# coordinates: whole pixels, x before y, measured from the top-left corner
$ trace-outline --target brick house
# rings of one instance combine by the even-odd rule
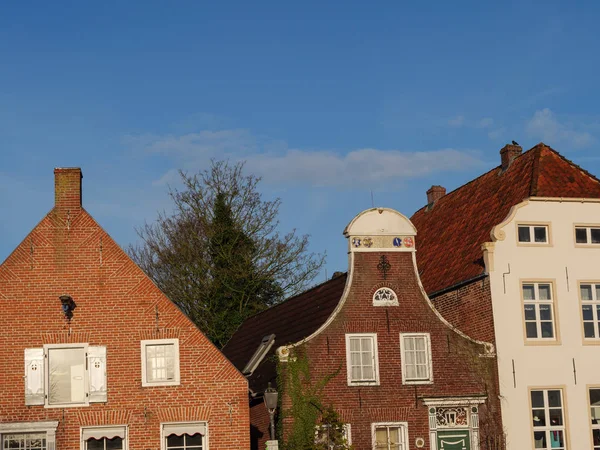
[[[472,339],[450,325],[433,307],[421,285],[416,264],[417,231],[407,218],[392,209],[374,208],[361,213],[346,227],[344,234],[348,240],[349,271],[246,320],[222,350],[249,379],[251,395],[252,448],[263,448],[268,435],[268,416],[261,399],[268,382],[276,383],[278,369],[282,374],[278,387],[281,398],[280,416],[283,436],[289,436],[295,421],[286,415],[293,402],[286,390],[289,386],[290,364],[297,362],[298,354],[307,359],[311,380],[315,383],[330,377],[321,395],[323,404],[333,406],[345,424],[346,435],[356,449],[479,449],[481,440],[496,436],[501,430],[497,396],[496,364],[493,345]],[[324,438],[318,428],[317,439]]]
[[[418,263],[424,287],[435,306],[447,320],[473,338],[493,342],[497,350],[502,416],[506,434],[506,447],[511,450],[536,449],[600,449],[600,293],[600,180],[563,157],[542,142],[525,153],[515,144],[505,146],[501,151],[501,165],[449,193],[442,186],[433,186],[427,193],[427,204],[410,218],[419,231]]]
[[[81,170],[77,168],[55,168],[55,206],[0,266],[0,440],[2,449],[88,450],[97,449],[162,450],[175,449],[240,449],[249,447],[249,415],[247,397],[248,382],[239,372],[153,283],[81,206]]]

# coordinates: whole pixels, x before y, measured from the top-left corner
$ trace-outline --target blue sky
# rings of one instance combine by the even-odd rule
[[[154,2],[4,2],[0,9],[0,210],[4,212],[0,227],[0,259],[4,259],[53,205],[53,167],[81,166],[84,174],[84,206],[123,247],[136,240],[135,227],[155,219],[157,210],[169,210],[168,185],[177,186],[176,170],[198,171],[213,157],[247,161],[247,169],[263,177],[262,191],[265,198],[282,197],[281,228],[311,234],[312,251],[328,253],[327,271],[346,270],[346,243],[341,231],[358,212],[371,206],[371,190],[377,206],[393,207],[409,216],[425,203],[427,187],[437,183],[452,190],[499,163],[499,148],[514,139],[526,149],[543,141],[596,175],[600,174],[599,47],[600,4],[593,2],[520,1],[516,2]]]

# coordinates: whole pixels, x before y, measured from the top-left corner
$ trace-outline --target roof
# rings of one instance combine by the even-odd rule
[[[490,233],[493,227],[505,220],[512,206],[530,197],[596,198],[600,198],[600,180],[564,157],[546,145],[541,143],[516,158],[504,172],[499,166],[438,199],[432,207],[426,206],[417,211],[410,219],[418,230],[417,251],[417,262],[425,290],[430,295],[484,274],[485,268],[480,244],[491,241]]]
[[[275,340],[274,344],[253,373],[248,377],[250,389],[255,392],[262,392],[267,387],[267,383],[274,380],[276,376],[276,364],[274,358],[275,351],[278,347],[299,341],[315,332],[329,318],[341,299],[347,279],[347,272],[286,300],[273,307],[255,315],[245,320],[222,350],[222,351],[241,372],[256,350],[266,335],[275,334]]]

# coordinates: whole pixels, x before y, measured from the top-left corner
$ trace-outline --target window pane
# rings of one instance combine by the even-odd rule
[[[184,444],[184,437],[182,436],[178,436],[173,434],[167,437],[167,446],[170,447],[181,446],[181,448]]]
[[[122,450],[123,448],[123,442],[122,438],[118,437],[114,437],[116,438],[106,440],[106,449],[109,450]]]
[[[545,410],[541,409],[535,409],[532,411],[533,425],[535,427],[542,427],[546,425],[546,421]]]
[[[53,348],[48,350],[49,368],[49,398],[48,400],[50,404],[74,403],[85,403],[85,352],[84,348]]]
[[[352,352],[356,352],[360,351],[360,339],[358,338],[351,338],[349,339],[350,343],[350,349]]]
[[[596,284],[595,287],[596,299],[600,299],[600,284]]]
[[[531,241],[530,234],[530,230],[529,226],[519,226],[518,229],[519,242],[529,242]]]
[[[400,443],[399,430],[398,428],[394,427],[390,427],[389,430],[390,442],[392,445]]]
[[[387,429],[385,428],[376,428],[376,444],[379,445],[384,445],[386,446],[382,448],[387,448]]]
[[[426,338],[424,337],[419,337],[415,339],[416,347],[417,350],[424,351],[426,348]]]
[[[591,321],[594,319],[593,316],[593,305],[582,305],[582,312],[583,320],[586,321]]]
[[[151,382],[154,381],[164,381],[173,380],[175,377],[175,372],[174,368],[175,364],[175,346],[172,344],[160,344],[156,345],[146,345],[147,367],[147,380]]]
[[[544,406],[544,400],[543,391],[531,391],[531,399],[532,407],[537,408],[543,408]]]
[[[363,379],[368,381],[369,380],[373,380],[375,379],[374,372],[372,367],[363,367]]]
[[[546,442],[546,433],[543,431],[536,431],[535,433],[534,431],[534,436],[535,448],[538,449],[547,449]]]
[[[576,228],[575,233],[576,231],[576,243],[587,243],[587,230],[584,228]]]
[[[408,350],[414,350],[414,338],[410,337],[404,337],[404,341],[405,349]]]
[[[561,448],[565,449],[564,448],[564,435],[562,430],[553,430],[549,432],[550,436],[551,449],[552,448],[558,449]]]
[[[540,284],[538,285],[539,295],[539,300],[551,300],[551,286],[548,284]]]
[[[584,328],[584,337],[587,338],[595,338],[595,332],[594,323],[592,322],[586,322],[583,324]]]
[[[541,330],[542,338],[553,338],[554,336],[553,330],[553,326],[552,322],[542,322],[541,325]]]
[[[537,338],[538,336],[537,331],[537,327],[535,322],[527,322],[526,325],[526,334],[527,338]]]
[[[411,365],[406,367],[406,379],[410,379],[408,380],[415,379],[417,376],[416,371],[416,367],[413,365]]]
[[[195,446],[202,445],[202,441],[203,437],[201,434],[197,433],[192,436],[186,435],[186,444],[189,445],[193,445]]]
[[[362,341],[362,351],[372,353],[372,339],[370,338],[363,338]]]
[[[529,284],[525,284],[522,286],[523,294],[523,298],[526,300],[534,300],[535,296],[534,285]]]
[[[561,391],[559,390],[549,390],[548,393],[548,401],[549,407],[558,407],[562,406],[561,399]]]
[[[549,304],[543,304],[539,306],[540,320],[552,320],[552,306]]]
[[[539,243],[543,243],[547,242],[546,232],[546,228],[545,226],[543,227],[534,227],[534,236],[535,242]]]
[[[590,285],[585,285],[581,284],[580,289],[581,299],[585,301],[589,301],[592,300],[592,286]]]
[[[563,426],[562,409],[558,408],[555,409],[550,409],[549,411],[550,421],[550,425],[553,426]]]
[[[535,305],[531,304],[525,304],[524,307],[525,316],[525,320],[536,320],[536,312]]]
[[[592,228],[591,231],[591,242],[595,244],[600,243],[600,228]]]
[[[102,439],[98,440],[92,438],[87,441],[87,450],[104,450],[104,440]]]

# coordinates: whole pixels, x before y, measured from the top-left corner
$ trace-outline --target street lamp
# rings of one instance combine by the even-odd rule
[[[275,440],[275,432],[274,415],[277,408],[278,398],[278,394],[277,390],[271,387],[271,383],[269,381],[267,389],[264,392],[263,398],[268,412],[270,417],[270,428],[271,440]]]

